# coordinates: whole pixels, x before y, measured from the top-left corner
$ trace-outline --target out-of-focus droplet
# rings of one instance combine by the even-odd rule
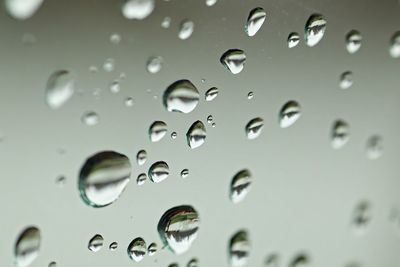
[[[144,165],[147,160],[147,154],[146,150],[141,150],[137,152],[136,158],[137,164],[141,166],[142,165]]]
[[[125,18],[129,19],[133,19],[142,20],[149,16],[153,11],[155,7],[155,0],[125,0],[124,4],[122,6],[122,13]]]
[[[249,100],[253,98],[254,97],[254,93],[251,91],[250,91],[247,96],[247,97]]]
[[[188,262],[187,267],[199,267],[198,260],[195,258],[192,259]]]
[[[99,122],[99,116],[96,112],[92,111],[87,111],[89,112],[86,112],[82,115],[81,120],[85,125],[89,126],[93,126],[98,124]]]
[[[305,28],[305,40],[306,44],[310,47],[312,47],[316,45],[320,42],[324,35],[326,28],[327,21],[325,19],[322,15],[318,14],[312,14],[306,23]]]
[[[171,18],[169,17],[164,17],[164,18],[161,23],[161,26],[166,29],[167,28],[169,28],[171,23]]]
[[[124,103],[126,107],[132,107],[134,104],[134,99],[131,97],[127,97],[126,99],[125,97]]]
[[[110,35],[110,42],[115,45],[116,45],[120,43],[122,38],[121,39],[121,35],[117,33],[114,33]]]
[[[146,243],[143,238],[137,237],[139,238],[134,239],[129,245],[127,251],[130,258],[135,261],[138,262],[142,261],[147,251]]]
[[[169,167],[167,163],[163,161],[159,161],[151,165],[150,169],[149,167],[148,175],[151,181],[155,183],[157,183],[161,182],[166,179],[169,175]]]
[[[149,136],[151,141],[154,142],[158,142],[163,139],[167,132],[167,125],[165,122],[161,121],[154,121],[149,128]]]
[[[353,84],[353,73],[350,71],[346,71],[340,75],[340,80],[339,85],[341,89],[346,89],[350,88]]]
[[[383,154],[384,148],[383,142],[383,138],[381,136],[377,135],[373,135],[367,140],[366,153],[368,158],[372,160],[380,158]]]
[[[249,121],[245,127],[245,131],[248,139],[250,140],[255,139],[260,135],[263,129],[264,125],[264,121],[262,118],[258,117]]]
[[[66,177],[62,175],[61,175],[57,177],[56,180],[56,185],[60,187],[63,187],[65,185],[66,181]]]
[[[360,32],[356,30],[351,30],[346,36],[346,48],[349,53],[352,54],[356,53],[361,47],[362,43],[362,37]]]
[[[186,178],[189,176],[189,170],[187,169],[183,169],[180,174],[181,174],[181,177],[185,179]]]
[[[168,264],[168,267],[179,267],[179,264],[175,262],[173,264],[172,262],[169,266]]]
[[[114,80],[110,85],[109,90],[110,88],[110,92],[115,93],[121,92],[120,91],[120,82],[118,80]]]
[[[103,237],[101,235],[97,234],[90,239],[88,244],[88,248],[90,251],[97,252],[103,247],[104,241]]]
[[[243,70],[246,60],[246,56],[243,50],[237,49],[230,49],[223,54],[220,59],[221,64],[225,67],[233,74],[238,74]]]
[[[279,267],[280,263],[280,258],[278,254],[274,253],[273,253],[269,255],[265,258],[264,265],[264,267]]]
[[[111,251],[115,251],[118,247],[118,243],[116,242],[112,242],[109,246],[109,250]]]
[[[231,237],[229,244],[229,262],[231,267],[240,267],[246,265],[247,262],[249,257],[250,251],[250,242],[249,240],[247,231],[243,230],[241,230],[237,232]]]
[[[201,121],[195,121],[191,126],[188,131],[186,135],[188,144],[190,148],[194,149],[199,147],[204,144],[207,135],[205,126],[204,125]]]
[[[294,32],[290,33],[287,40],[288,48],[293,48],[297,46],[299,44],[300,40],[300,36],[297,32]]]
[[[115,67],[115,60],[113,58],[109,58],[105,60],[103,64],[103,70],[107,72],[111,72],[114,71]]]
[[[181,22],[179,31],[178,36],[181,40],[185,40],[189,38],[193,34],[194,28],[194,22],[190,20],[186,19]]]
[[[37,43],[37,39],[35,35],[31,33],[27,33],[23,34],[23,35],[21,39],[22,43],[22,44],[27,45],[35,45],[33,44]]]
[[[191,206],[185,205],[172,208],[165,212],[160,219],[158,226],[158,231],[161,239],[165,246],[166,246],[173,252],[178,255],[182,254],[189,250],[193,242],[197,237],[200,223],[199,216],[196,210]]]
[[[389,52],[391,57],[394,58],[400,58],[400,31],[396,31],[391,38],[390,43]]]
[[[171,112],[175,112],[188,113],[194,110],[198,104],[200,95],[196,87],[188,80],[178,80],[172,84],[164,91],[163,98],[163,103],[167,110]]]
[[[75,80],[74,76],[69,71],[65,70],[61,70],[53,73],[50,77],[47,83],[46,88],[46,102],[49,107],[53,109],[57,109],[64,105],[72,96],[74,94],[75,86]]]
[[[218,95],[219,91],[218,88],[214,87],[213,87],[209,89],[208,89],[205,94],[205,100],[207,101],[211,101],[215,99]]]
[[[245,31],[248,36],[254,36],[260,29],[265,21],[266,17],[266,13],[264,9],[260,7],[257,7],[250,11],[245,27]]]
[[[137,181],[137,185],[139,185],[139,186],[144,184],[147,180],[147,175],[144,173],[140,173],[142,174],[139,174],[136,181]]]
[[[155,57],[150,57],[147,62],[147,70],[148,72],[153,74],[157,73],[161,70],[163,63],[163,58],[159,56],[153,56]]]
[[[41,243],[41,235],[40,231],[37,227],[31,226],[22,231],[19,236],[15,244],[14,249],[15,264],[19,267],[27,267],[38,257]]]
[[[350,137],[350,128],[347,122],[346,122],[342,120],[338,120],[334,122],[331,133],[331,144],[334,149],[339,149],[341,148],[349,141]]]
[[[177,137],[177,132],[172,132],[171,134],[171,138],[174,139],[178,138]]]
[[[153,242],[154,243],[152,243],[148,246],[147,251],[148,255],[151,256],[155,255],[155,252],[156,254],[158,247],[157,249],[157,244]]]
[[[310,261],[309,256],[303,253],[298,253],[300,254],[295,255],[293,259],[291,261],[289,265],[289,267],[304,267],[308,266]]]
[[[282,107],[279,113],[279,123],[281,128],[286,128],[291,126],[292,125],[300,118],[301,114],[301,108],[297,101],[289,101]]]
[[[56,267],[57,265],[58,264],[54,261],[53,261],[49,263],[48,267]]]
[[[357,204],[353,212],[352,223],[352,225],[356,234],[363,234],[366,232],[369,225],[372,219],[372,214],[371,207],[370,203],[364,200]]]
[[[241,202],[246,196],[250,190],[251,186],[252,177],[250,171],[246,169],[239,171],[233,178],[231,182],[230,189],[230,198],[232,202],[236,204],[237,203]]]
[[[217,2],[217,0],[206,0],[206,5],[208,6],[212,6],[216,4]]]
[[[130,180],[131,170],[131,165],[129,159],[125,155],[112,151],[103,151],[90,156],[84,163],[80,171],[78,186],[82,200],[88,205],[94,207],[104,207],[109,205],[116,201],[124,190]]]
[[[4,0],[4,4],[7,11],[10,16],[16,19],[21,20],[25,20],[31,18],[38,10],[41,6],[43,4],[44,0]]]

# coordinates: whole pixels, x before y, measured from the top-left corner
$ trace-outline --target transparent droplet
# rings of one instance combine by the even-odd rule
[[[161,70],[163,63],[163,58],[159,56],[154,56],[156,57],[150,57],[147,62],[147,70],[148,72],[153,74],[157,73]]]
[[[249,100],[253,98],[254,97],[254,93],[253,92],[249,92],[247,96],[247,97]]]
[[[66,183],[66,177],[62,175],[61,175],[57,177],[56,180],[56,185],[60,187],[63,187]]]
[[[102,236],[98,234],[94,235],[89,241],[88,245],[88,249],[94,252],[98,252],[103,246],[104,242],[104,240]]]
[[[280,258],[278,254],[274,253],[273,253],[266,257],[264,264],[264,267],[279,267],[280,263]]]
[[[367,157],[372,160],[380,158],[383,154],[384,148],[383,143],[383,139],[381,136],[377,135],[372,135],[367,141],[367,146],[366,150],[367,154]]]
[[[174,139],[178,138],[177,137],[177,132],[172,132],[171,134],[171,138]]]
[[[250,242],[248,237],[248,233],[244,230],[241,230],[237,232],[231,237],[229,244],[229,262],[231,267],[240,267],[246,265],[247,262],[249,257],[250,251]]]
[[[195,258],[192,259],[188,262],[187,267],[199,267],[199,264],[197,259]]]
[[[236,204],[237,203],[241,202],[246,196],[250,190],[251,186],[252,177],[250,171],[246,169],[239,171],[233,178],[231,182],[230,189],[230,198],[232,202]]]
[[[246,56],[243,50],[237,49],[231,49],[227,51],[221,56],[220,61],[224,67],[225,66],[232,74],[237,74],[241,72],[243,69],[245,64],[246,58]]]
[[[262,118],[258,117],[249,121],[245,127],[246,134],[248,139],[250,140],[255,139],[260,135],[263,129],[264,125],[264,121]]]
[[[206,5],[208,6],[212,6],[216,4],[217,2],[217,0],[206,0]]]
[[[262,26],[265,21],[266,17],[266,13],[264,9],[260,7],[257,7],[250,11],[245,27],[245,31],[248,36],[254,36],[259,30]]]
[[[82,200],[88,205],[94,207],[103,207],[111,204],[118,199],[130,180],[131,166],[129,159],[125,155],[112,151],[102,151],[91,156],[87,159],[80,170],[79,181],[79,189]]]
[[[289,267],[304,267],[308,266],[310,261],[309,257],[305,254],[304,253],[300,253],[294,257],[291,261],[289,265]]]
[[[121,39],[121,35],[117,33],[114,33],[110,35],[110,41],[111,43],[116,45],[120,43],[122,38]]]
[[[391,56],[391,57],[396,58],[400,58],[400,31],[396,31],[391,38],[390,43],[389,52]]]
[[[346,122],[342,120],[338,120],[334,122],[332,129],[331,137],[332,139],[331,144],[334,149],[339,149],[341,148],[349,141],[350,137],[350,128],[347,122]]]
[[[75,77],[69,71],[65,70],[61,70],[53,73],[50,77],[47,83],[46,90],[46,102],[49,107],[53,109],[57,109],[64,105],[72,96],[74,94],[75,86]]]
[[[189,38],[193,34],[194,28],[194,22],[190,20],[186,19],[181,22],[179,31],[178,36],[181,40],[185,40]]]
[[[116,242],[112,242],[109,246],[109,250],[111,251],[115,251],[118,247],[118,243]]]
[[[169,28],[171,23],[171,18],[169,17],[164,17],[164,18],[161,23],[161,26],[164,28]]]
[[[144,184],[145,183],[147,179],[147,175],[144,173],[142,173],[138,175],[137,179],[137,183],[139,186]]]
[[[346,71],[340,75],[340,80],[339,85],[341,89],[346,89],[350,88],[353,84],[353,73],[350,71]]]
[[[144,19],[150,15],[153,11],[155,7],[155,0],[125,0],[124,4],[122,6],[122,13],[125,18],[130,19],[135,19],[140,20]]]
[[[161,121],[154,121],[149,128],[149,136],[151,141],[154,142],[158,142],[163,139],[167,132],[167,126],[165,122]]]
[[[189,175],[189,170],[187,169],[183,169],[181,172],[181,177],[183,178],[187,178]]]
[[[219,92],[218,88],[214,87],[213,87],[209,89],[208,89],[205,94],[205,99],[206,101],[210,101],[214,100],[217,96]]]
[[[216,127],[216,123],[214,122],[210,125],[214,128]]]
[[[48,267],[56,267],[57,265],[58,264],[54,261],[53,261],[49,263]]]
[[[16,19],[21,20],[25,20],[31,18],[38,10],[41,6],[44,1],[45,0],[4,0],[4,4],[7,11],[10,16]]]
[[[114,71],[115,67],[115,60],[112,58],[108,58],[108,60],[107,58],[103,64],[103,67],[104,71],[109,72],[110,72]]]
[[[300,40],[300,36],[297,32],[293,32],[289,34],[287,41],[288,44],[288,48],[293,48],[297,46],[299,44]]]
[[[147,152],[145,150],[142,150],[138,151],[138,152],[136,156],[137,164],[141,166],[142,165],[144,165],[147,160]]]
[[[134,239],[129,245],[127,251],[130,258],[135,261],[138,262],[142,261],[147,251],[146,243],[141,237]]]
[[[213,116],[211,115],[210,114],[207,118],[207,123],[211,124],[213,121]]]
[[[134,104],[134,99],[131,97],[127,97],[124,101],[125,106],[130,107],[132,107]]]
[[[196,87],[188,80],[179,80],[168,86],[163,95],[163,103],[167,110],[171,112],[175,112],[188,113],[194,110],[198,104],[200,95]]]
[[[172,263],[167,267],[179,267],[179,264],[175,262],[173,263]]]
[[[97,113],[93,111],[87,111],[89,112],[85,112],[82,116],[81,121],[85,124],[89,126],[93,126],[99,123],[99,117]]]
[[[166,179],[169,175],[169,167],[167,163],[163,161],[159,161],[155,163],[149,168],[148,175],[149,177],[152,182],[157,183],[161,182]]]
[[[292,125],[299,119],[301,115],[300,106],[296,101],[288,101],[281,109],[279,115],[279,123],[281,128],[286,128]]]
[[[149,256],[151,256],[155,255],[155,252],[156,254],[158,247],[157,249],[157,244],[155,243],[151,243],[148,247],[147,251]]]
[[[24,45],[32,45],[36,43],[37,43],[37,39],[35,35],[31,33],[25,33],[24,35],[23,33],[22,39],[23,40],[21,40]]]
[[[15,264],[19,267],[27,267],[38,257],[41,243],[41,235],[40,231],[37,227],[31,226],[22,231],[19,236],[15,244],[14,250]]]
[[[89,67],[89,72],[93,73],[93,74],[98,72],[98,67],[93,65]]]
[[[356,53],[361,47],[362,43],[362,37],[360,32],[356,30],[351,30],[346,36],[346,48],[349,53],[352,54]]]
[[[114,80],[110,85],[110,88],[109,88],[112,93],[116,93],[120,92],[120,82],[118,80]]]
[[[367,230],[372,218],[371,206],[370,203],[364,200],[364,201],[359,202],[356,206],[353,212],[352,224],[354,228],[355,233],[358,234],[364,234]]]
[[[186,135],[188,144],[190,148],[194,149],[204,144],[206,137],[206,130],[204,124],[200,121],[195,121],[191,126],[188,131]]]
[[[326,28],[327,21],[326,21],[322,15],[318,14],[312,14],[306,23],[305,30],[305,40],[306,44],[310,47],[312,47],[316,45],[320,42],[324,35]]]
[[[182,254],[189,250],[194,240],[197,238],[200,220],[197,211],[193,207],[186,205],[172,208],[165,212],[162,216],[158,224],[157,228],[161,239],[165,246],[166,246],[173,252],[178,255]]]

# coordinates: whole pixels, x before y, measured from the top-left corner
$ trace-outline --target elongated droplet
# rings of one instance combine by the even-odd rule
[[[211,101],[215,99],[218,95],[219,91],[218,88],[214,87],[213,87],[209,89],[208,89],[205,94],[205,100],[207,101]]]
[[[297,46],[299,44],[300,40],[300,36],[297,32],[293,32],[289,34],[287,41],[288,44],[288,48],[293,48]]]
[[[186,135],[188,144],[190,148],[194,149],[204,144],[207,135],[206,130],[204,124],[200,121],[195,121],[191,126],[188,131]]]
[[[148,255],[151,256],[155,255],[155,252],[156,254],[158,247],[157,249],[157,244],[155,243],[151,243],[148,247],[147,252],[148,250]]]
[[[166,179],[169,175],[169,167],[167,163],[163,161],[159,161],[155,163],[149,168],[148,175],[149,177],[152,182],[157,183],[161,182]]]
[[[229,247],[229,262],[231,267],[240,267],[246,265],[247,262],[249,257],[250,251],[250,242],[248,237],[248,233],[244,230],[240,230],[234,234],[230,240]]]
[[[243,70],[246,60],[246,56],[243,50],[237,49],[231,49],[227,51],[221,56],[220,61],[224,67],[225,66],[232,74],[237,74],[241,72]]]
[[[166,246],[173,252],[178,255],[182,254],[189,250],[192,244],[197,237],[200,223],[199,216],[196,210],[191,206],[185,205],[172,208],[165,212],[160,219],[158,226],[158,231],[161,239],[165,246]]]
[[[352,54],[356,53],[361,47],[362,43],[362,37],[360,32],[356,30],[351,30],[346,36],[346,48],[349,53]]]
[[[46,90],[46,102],[49,107],[53,109],[57,109],[64,105],[72,96],[74,94],[75,86],[75,79],[73,75],[69,71],[65,70],[61,70],[53,73],[50,77],[47,83]]]
[[[251,186],[252,177],[250,171],[246,169],[239,171],[233,178],[231,182],[230,191],[230,198],[232,202],[236,204],[237,203],[241,202],[246,196],[250,190]]]
[[[154,142],[158,142],[165,137],[165,136],[167,132],[167,126],[165,122],[161,121],[155,121],[154,124],[153,122],[149,128],[149,136],[151,141]]]
[[[45,0],[4,0],[4,4],[7,11],[10,16],[16,19],[21,20],[25,20],[31,18],[37,11],[41,6],[44,1]]]
[[[306,44],[310,47],[312,47],[316,45],[320,42],[324,35],[326,29],[326,25],[327,23],[323,16],[319,14],[312,14],[306,23],[305,30],[305,40]]]
[[[364,200],[357,204],[353,212],[352,224],[354,228],[355,233],[358,234],[364,234],[367,230],[370,223],[372,219],[372,215],[371,206],[369,202]]]
[[[150,15],[153,11],[155,6],[155,0],[126,0],[122,7],[122,13],[125,18],[130,19],[135,19],[140,20],[144,19]]]
[[[136,156],[137,164],[141,166],[142,165],[144,165],[147,160],[147,152],[145,150],[142,150],[138,151],[138,152]]]
[[[161,70],[163,63],[163,58],[159,56],[154,56],[156,57],[150,57],[147,62],[147,70],[148,72],[153,74],[157,73]]]
[[[300,118],[301,114],[300,109],[301,109],[299,104],[295,101],[289,101],[282,107],[280,112],[279,115],[279,123],[281,128],[286,128],[292,125]]]
[[[98,252],[103,246],[104,242],[104,240],[102,236],[98,234],[94,235],[89,241],[88,245],[88,249],[94,252]]]
[[[112,151],[102,151],[91,156],[86,160],[81,169],[78,182],[80,194],[83,201],[88,205],[94,207],[103,207],[109,205],[118,199],[118,198],[124,190],[130,179],[131,169],[131,165],[129,159],[125,155]]]
[[[380,158],[383,154],[384,148],[383,142],[383,138],[381,136],[377,135],[372,135],[367,141],[367,147],[366,149],[367,153],[367,157],[372,160]]]
[[[17,240],[15,244],[14,250],[15,264],[19,267],[27,267],[38,257],[41,243],[41,236],[40,231],[37,227],[31,226],[22,231]]]
[[[261,118],[257,117],[249,121],[245,127],[246,134],[248,139],[251,140],[257,138],[261,133],[263,129],[264,125],[264,120]]]
[[[350,132],[348,123],[342,120],[338,120],[334,122],[332,129],[331,137],[332,139],[331,143],[333,148],[335,149],[339,149],[343,147],[349,140],[350,136]]]
[[[193,34],[194,28],[194,22],[186,19],[181,22],[179,31],[178,36],[181,40],[185,40],[189,38]]]
[[[392,58],[400,58],[400,31],[396,31],[391,38],[390,43],[389,52]]]
[[[146,254],[147,249],[146,247],[146,243],[141,237],[134,239],[129,245],[127,251],[130,258],[135,261],[138,262],[142,261],[144,257]]]
[[[351,71],[347,71],[343,73],[342,73],[340,77],[340,80],[339,85],[341,89],[346,89],[350,88],[353,84],[353,73]]]
[[[196,87],[188,80],[178,80],[169,86],[164,92],[163,99],[163,103],[167,110],[171,112],[189,113],[195,109],[199,101],[200,96],[198,91]]]
[[[245,27],[245,31],[248,36],[254,36],[260,29],[265,21],[266,17],[266,13],[264,9],[260,7],[257,7],[250,11]]]

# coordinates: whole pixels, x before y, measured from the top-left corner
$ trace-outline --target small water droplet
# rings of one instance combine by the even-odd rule
[[[198,261],[196,258],[191,259],[188,263],[187,266],[188,267],[197,267],[199,266]]]
[[[66,177],[62,175],[61,175],[57,177],[56,180],[56,185],[60,187],[63,187],[66,183]]]
[[[377,135],[372,135],[367,141],[367,146],[366,150],[367,154],[367,157],[372,160],[380,158],[383,154],[384,148],[383,143],[383,139],[381,136]]]
[[[181,172],[181,177],[185,179],[186,178],[189,176],[189,170],[187,169],[183,169]]]
[[[15,262],[18,267],[27,267],[36,259],[39,254],[40,247],[41,241],[41,235],[40,231],[37,227],[31,226],[22,231],[19,236],[15,244],[14,251]]]
[[[230,198],[232,202],[236,204],[237,203],[241,202],[246,196],[250,190],[251,186],[252,177],[250,171],[246,169],[239,171],[233,178],[231,182],[230,189]]]
[[[147,160],[147,152],[145,150],[142,150],[138,151],[138,152],[136,156],[137,163],[139,166],[144,165]]]
[[[188,80],[178,80],[169,86],[165,91],[163,97],[163,103],[167,110],[171,112],[189,113],[195,109],[199,101],[200,96],[198,91],[196,87]]]
[[[157,244],[153,242],[154,243],[151,243],[148,247],[147,251],[149,256],[151,256],[155,255],[155,252],[156,254],[158,247],[157,249]]]
[[[88,249],[94,252],[98,252],[103,246],[104,240],[102,236],[98,234],[94,235],[89,241],[88,245]]]
[[[178,36],[181,40],[185,40],[189,38],[193,34],[194,28],[194,22],[190,20],[186,19],[181,22],[179,31]]]
[[[139,186],[144,184],[145,183],[147,179],[147,175],[144,173],[142,173],[138,175],[137,180],[137,185],[139,185]]]
[[[299,254],[295,256],[292,260],[289,265],[289,267],[304,267],[308,266],[310,261],[309,257],[305,254],[303,253],[299,253]]]
[[[213,116],[211,115],[210,114],[207,118],[207,123],[211,124],[213,121]]]
[[[122,39],[120,34],[116,33],[114,33],[110,35],[110,42],[115,45],[117,45],[121,42],[121,38]]]
[[[118,243],[116,242],[112,242],[109,246],[109,250],[111,251],[115,251],[118,247]]]
[[[238,74],[243,70],[246,60],[246,56],[243,50],[237,49],[231,49],[227,51],[221,56],[220,61],[224,67],[225,66],[232,74]]]
[[[153,74],[157,73],[161,70],[163,63],[163,58],[159,56],[153,56],[155,57],[150,57],[147,62],[147,70],[148,72]]]
[[[341,148],[349,141],[350,137],[350,131],[348,123],[342,120],[338,120],[334,122],[332,129],[331,137],[332,139],[331,144],[334,149],[339,149]]]
[[[324,35],[326,28],[327,21],[326,21],[322,15],[318,14],[312,14],[306,23],[305,28],[305,40],[306,44],[310,47],[312,47],[316,45],[320,42]]]
[[[394,58],[400,58],[400,31],[396,31],[391,38],[390,43],[389,52],[391,57]]]
[[[25,20],[31,18],[38,10],[41,6],[44,1],[45,0],[5,0],[4,3],[6,9],[9,15],[14,18],[20,20]]]
[[[250,11],[245,27],[245,31],[248,36],[254,36],[260,29],[265,21],[266,17],[266,13],[264,9],[260,7],[257,7]]]
[[[74,76],[69,71],[65,70],[61,70],[53,73],[50,77],[47,83],[46,88],[46,102],[49,107],[53,109],[57,109],[64,105],[72,96],[74,94],[75,86],[75,80]]]
[[[229,258],[230,266],[233,267],[240,267],[246,265],[247,262],[249,257],[250,249],[250,242],[248,237],[248,233],[244,230],[241,230],[237,232],[231,237],[229,244]]]
[[[166,29],[167,28],[169,28],[171,23],[171,18],[169,17],[164,17],[164,18],[161,23],[161,26]]]
[[[92,73],[93,73],[93,74],[98,72],[98,67],[93,65],[89,67],[89,72]]]
[[[167,163],[163,161],[159,161],[155,163],[149,168],[148,175],[149,177],[152,182],[157,183],[161,182],[166,179],[169,175],[169,167]]]
[[[216,127],[216,123],[214,122],[210,125],[214,128]]]
[[[116,93],[120,92],[120,82],[118,80],[114,80],[110,85],[110,87],[109,88],[112,93]]]
[[[188,131],[186,135],[188,144],[190,148],[194,149],[199,147],[204,144],[206,137],[206,130],[204,124],[200,121],[195,121],[191,126]]]
[[[161,121],[154,121],[149,128],[149,136],[151,141],[154,142],[158,142],[163,139],[167,132],[167,125],[165,122]]]
[[[108,60],[107,58],[103,64],[103,67],[104,71],[109,72],[110,72],[114,71],[115,67],[115,60],[112,58],[108,58]]]
[[[264,264],[264,267],[279,267],[280,263],[280,258],[278,254],[274,253],[273,253],[266,257]]]
[[[98,124],[99,122],[99,117],[97,113],[93,111],[86,111],[82,116],[81,121],[88,126],[93,126]]]
[[[353,212],[352,223],[354,230],[356,234],[364,234],[367,230],[372,218],[372,214],[371,207],[370,203],[364,200],[357,204]]]
[[[288,101],[281,109],[279,115],[279,123],[281,128],[286,128],[291,126],[292,125],[300,118],[301,114],[301,108],[299,104],[295,101]]]
[[[182,254],[189,250],[193,242],[197,238],[200,220],[197,211],[193,207],[186,205],[172,208],[165,212],[160,219],[159,223],[157,228],[161,239],[164,245],[168,247],[171,251],[178,255]]]
[[[247,96],[247,98],[250,99],[248,100],[253,99],[254,95],[255,94],[251,91],[250,91]]]
[[[346,71],[340,75],[340,80],[339,85],[341,89],[346,89],[350,88],[353,84],[353,73],[350,71]]]
[[[249,121],[245,127],[246,134],[248,139],[250,140],[255,139],[260,135],[263,129],[264,125],[264,121],[262,118],[258,117]]]
[[[58,264],[54,261],[53,261],[49,263],[48,267],[56,267],[57,265]]]
[[[360,32],[356,30],[351,30],[346,36],[346,48],[349,53],[352,54],[356,53],[361,47],[362,43],[362,37]]]
[[[215,5],[217,2],[217,0],[206,0],[206,5],[210,7],[211,6]]]
[[[155,7],[155,0],[126,0],[122,7],[122,13],[125,18],[129,19],[133,19],[142,20],[149,16],[153,11]]]
[[[209,89],[208,89],[205,94],[205,100],[207,101],[211,101],[215,99],[218,95],[219,91],[218,88],[214,87],[213,87]]]
[[[297,46],[299,44],[300,40],[300,36],[297,32],[293,32],[289,34],[287,41],[288,44],[288,48],[293,48]]]
[[[167,267],[179,267],[179,264],[175,262],[173,263],[172,263]]]
[[[171,134],[171,138],[174,139],[178,138],[177,137],[177,132],[172,132]]]
[[[146,254],[147,249],[146,248],[146,242],[141,238],[139,237],[135,239],[129,244],[127,251],[130,258],[135,261],[138,262],[142,261],[144,257]]]
[[[134,104],[134,99],[131,97],[127,97],[126,99],[125,97],[124,103],[126,107],[132,107]]]
[[[35,45],[33,44],[37,43],[37,39],[35,35],[31,33],[25,33],[24,35],[23,33],[22,39],[23,40],[21,40],[24,45]]]

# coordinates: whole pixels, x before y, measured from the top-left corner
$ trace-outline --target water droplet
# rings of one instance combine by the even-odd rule
[[[383,139],[382,137],[377,135],[372,135],[367,141],[367,147],[366,149],[367,153],[367,157],[372,160],[380,158],[383,154],[384,148],[383,143]]]
[[[214,87],[210,88],[210,89],[206,91],[205,95],[205,99],[206,101],[210,101],[214,100],[217,96],[219,92],[218,88]]]
[[[116,93],[120,92],[120,82],[118,80],[114,80],[110,85],[110,88],[109,88],[112,93]]]
[[[181,177],[183,178],[187,178],[189,175],[189,170],[187,169],[183,169],[181,172]]]
[[[37,43],[37,39],[35,35],[31,33],[25,33],[24,35],[23,33],[22,39],[23,40],[21,40],[24,45],[32,45],[36,43]]]
[[[190,148],[194,149],[204,144],[206,137],[206,130],[204,124],[200,121],[195,121],[191,126],[188,131],[186,135],[188,144]]]
[[[216,127],[216,123],[214,122],[210,125],[214,128]]]
[[[305,30],[305,40],[306,44],[310,47],[312,47],[316,45],[320,42],[324,35],[326,28],[327,21],[326,21],[322,15],[318,14],[312,14],[306,23]]]
[[[124,102],[126,107],[132,107],[134,104],[134,99],[131,97],[127,97]]]
[[[115,60],[111,58],[107,58],[103,64],[103,68],[105,70],[103,71],[110,72],[114,71],[115,67]]]
[[[155,243],[151,243],[148,247],[147,252],[148,250],[148,255],[151,256],[155,255],[155,254],[157,251],[157,244]]]
[[[178,36],[181,40],[185,40],[189,38],[192,34],[194,30],[194,22],[186,19],[181,22],[179,31]]]
[[[58,264],[54,261],[53,261],[49,263],[48,267],[56,267],[57,265]]]
[[[170,17],[166,17],[162,20],[161,25],[163,28],[169,28],[171,23],[171,19]]]
[[[250,242],[248,237],[248,233],[244,230],[240,230],[234,234],[230,240],[229,247],[229,258],[230,266],[233,267],[239,267],[244,266],[247,262],[249,257],[250,249]]]
[[[139,185],[139,186],[144,184],[145,183],[147,179],[147,175],[144,173],[142,173],[138,175],[137,180],[137,185]]]
[[[353,84],[353,73],[351,71],[347,71],[343,73],[342,73],[340,77],[340,80],[339,85],[341,89],[346,89],[350,88]]]
[[[93,73],[93,74],[98,72],[98,67],[93,65],[89,67],[89,72]]]
[[[264,125],[264,121],[262,118],[258,117],[249,121],[245,127],[246,134],[248,139],[250,140],[255,139],[260,135],[263,129]]]
[[[191,259],[188,263],[187,266],[188,267],[197,267],[199,266],[198,261],[196,258]]]
[[[279,115],[279,123],[281,128],[286,128],[292,125],[300,118],[301,114],[300,109],[301,109],[299,104],[295,101],[288,101],[281,109]]]
[[[95,207],[103,207],[111,204],[118,199],[118,198],[124,190],[130,179],[131,169],[131,165],[128,158],[124,155],[113,151],[102,151],[87,158],[80,171],[79,180],[79,189],[82,200],[88,205]]]
[[[299,254],[295,256],[292,260],[289,265],[289,267],[304,267],[308,265],[309,265],[310,260],[308,256],[307,255],[303,253],[299,253]]]
[[[245,31],[248,36],[254,36],[259,30],[262,26],[266,18],[266,13],[264,9],[260,7],[257,7],[250,11],[245,27]]]
[[[18,267],[24,267],[28,266],[36,259],[39,254],[40,247],[41,241],[41,237],[40,230],[36,227],[32,226],[25,229],[19,236],[15,244],[14,250],[15,262]]]
[[[154,56],[156,57],[150,57],[147,62],[147,70],[148,72],[153,74],[157,73],[161,70],[163,63],[163,58],[159,56]]]
[[[250,171],[246,169],[239,171],[233,178],[231,182],[230,191],[230,197],[232,202],[236,204],[237,203],[241,202],[246,196],[250,190],[252,177]]]
[[[266,257],[264,264],[264,267],[279,267],[280,259],[279,255],[275,253],[273,253]]]
[[[53,73],[50,77],[47,83],[46,90],[46,102],[49,107],[53,109],[57,109],[64,105],[72,96],[74,92],[75,88],[75,80],[74,76],[69,71],[65,70],[61,70]]]
[[[98,234],[94,235],[89,241],[88,245],[88,249],[94,252],[98,252],[103,246],[104,240],[102,236]]]
[[[158,142],[162,139],[163,139],[167,132],[167,126],[165,122],[161,121],[154,121],[149,128],[149,136],[151,141],[154,142]]]
[[[165,91],[163,97],[163,103],[167,110],[171,112],[175,112],[188,113],[194,110],[198,104],[200,95],[196,87],[188,80],[178,80],[169,86]]]
[[[56,180],[56,185],[60,187],[63,187],[66,183],[66,177],[62,175],[61,175],[57,177]]]
[[[45,0],[5,0],[4,3],[6,9],[9,15],[14,18],[20,20],[25,20],[31,18],[37,11],[41,6],[44,1]]]
[[[243,70],[246,60],[246,56],[243,50],[237,49],[231,49],[227,51],[221,56],[220,61],[224,67],[225,66],[232,74],[237,74],[241,72]]]
[[[211,115],[210,114],[207,118],[207,123],[209,123],[209,124],[213,122],[213,116]]]
[[[149,16],[153,11],[155,7],[155,0],[126,0],[122,7],[122,13],[125,18],[129,19],[133,19],[142,20]]]
[[[348,123],[342,120],[338,120],[334,122],[332,129],[331,137],[332,139],[331,144],[334,149],[339,149],[343,147],[349,140],[350,136],[349,127]]]
[[[372,217],[371,206],[369,202],[365,201],[360,201],[357,205],[354,210],[353,213],[352,223],[356,234],[364,234],[366,231],[371,221]]]
[[[300,40],[300,36],[297,32],[293,32],[289,34],[287,41],[288,44],[288,48],[293,48],[297,46],[299,44]]]
[[[171,138],[174,139],[178,138],[177,137],[177,133],[176,132],[172,132],[171,134]]]
[[[145,241],[141,238],[140,237],[135,239],[129,244],[127,251],[130,258],[135,261],[138,262],[142,261],[144,257],[146,254],[147,248],[146,250],[146,245]]]
[[[110,35],[110,42],[115,45],[116,45],[120,43],[122,38],[121,39],[121,35],[117,33],[114,33]]]
[[[162,216],[158,224],[158,231],[161,239],[165,246],[166,246],[173,252],[178,255],[182,254],[189,250],[194,240],[197,238],[200,220],[197,212],[194,208],[190,206],[185,205],[172,208],[165,212]]]
[[[216,4],[217,2],[217,0],[206,0],[206,5],[208,6],[212,6]]]
[[[115,251],[118,247],[118,243],[116,242],[112,242],[109,246],[109,250],[111,251]]]
[[[163,161],[159,161],[155,163],[149,168],[148,175],[149,177],[152,182],[157,183],[161,182],[166,179],[169,175],[169,167],[167,163]]]
[[[390,43],[389,52],[391,56],[391,57],[396,58],[400,58],[400,31],[396,31],[391,38]]]
[[[136,156],[137,164],[141,166],[142,165],[144,165],[147,160],[147,152],[145,150],[142,150],[138,151],[138,152]]]
[[[88,111],[83,114],[81,119],[83,123],[87,125],[88,126],[93,126],[99,123],[99,117],[97,113],[93,111]]]
[[[361,47],[362,43],[362,37],[360,32],[356,30],[351,30],[346,36],[346,48],[349,53],[352,54],[356,53]]]
[[[175,262],[176,263],[172,263],[167,267],[179,267],[179,264]]]
[[[254,97],[254,93],[250,91],[247,96],[247,97],[249,100],[253,98]]]

